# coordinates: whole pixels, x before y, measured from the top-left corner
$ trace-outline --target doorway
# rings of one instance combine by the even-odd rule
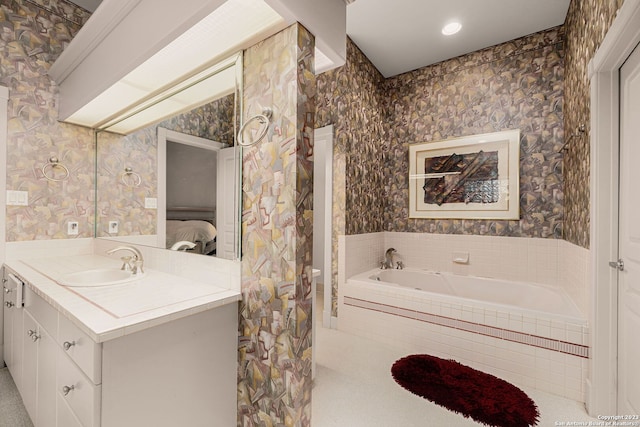
[[[619,214],[620,138],[620,70],[640,41],[640,0],[626,0],[619,10],[615,20],[589,65],[589,76],[591,83],[591,168],[590,199],[591,236],[590,249],[592,265],[590,321],[592,337],[591,342],[590,377],[587,383],[587,409],[591,415],[619,413],[625,409],[618,406],[618,343],[618,274],[627,273],[611,267],[608,263],[619,259]],[[638,390],[629,390],[633,394]]]

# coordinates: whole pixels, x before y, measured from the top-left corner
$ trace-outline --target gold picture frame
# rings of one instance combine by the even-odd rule
[[[434,142],[413,144],[409,146],[410,163],[409,168],[409,218],[468,219],[495,219],[514,220],[519,219],[519,182],[520,130],[510,130],[469,136]]]

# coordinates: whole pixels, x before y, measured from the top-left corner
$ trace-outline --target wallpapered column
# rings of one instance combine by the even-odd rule
[[[565,115],[564,119],[565,141],[569,141],[564,159],[565,181],[565,240],[585,248],[589,248],[590,210],[590,144],[590,82],[588,76],[588,64],[604,38],[624,0],[571,0],[565,24],[567,34],[566,39]],[[569,139],[581,124],[585,124],[586,132],[582,136]]]
[[[6,241],[67,238],[67,221],[79,221],[79,237],[93,237],[94,201],[93,179],[94,167],[93,132],[89,129],[58,122],[57,87],[47,73],[52,64],[90,16],[88,12],[64,0],[11,1],[3,0],[0,6],[0,82],[9,88],[7,155],[7,190],[28,191],[28,206],[7,206]],[[42,167],[52,157],[56,157],[69,169],[69,177],[62,181],[49,181],[43,176]],[[54,178],[64,177],[63,169],[47,167],[46,172]]]
[[[254,146],[243,149],[242,290],[239,325],[238,426],[309,426],[311,418],[311,339],[312,201],[312,153],[315,101],[315,79],[313,71],[314,37],[298,24],[287,29],[247,50],[244,59],[244,120],[262,112],[263,107],[273,107],[273,119],[266,138]]]

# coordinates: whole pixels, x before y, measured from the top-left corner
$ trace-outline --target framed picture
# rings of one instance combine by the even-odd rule
[[[409,218],[519,219],[519,184],[520,130],[511,130],[470,136],[434,142],[414,144],[409,146],[410,161],[409,170]]]

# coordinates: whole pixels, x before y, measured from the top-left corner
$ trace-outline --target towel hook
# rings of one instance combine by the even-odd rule
[[[262,140],[266,135],[270,124],[270,120],[273,114],[273,110],[270,108],[264,108],[261,114],[256,115],[247,120],[241,127],[238,133],[237,141],[239,145],[244,146],[250,146],[255,144]],[[248,125],[254,121],[258,121],[263,126],[258,134],[253,141],[249,142],[244,142],[243,134],[246,129]]]
[[[59,162],[58,158],[54,156],[49,158],[48,163],[44,164],[41,169],[43,175],[47,180],[55,182],[65,181],[70,175],[68,168]],[[62,168],[64,172],[64,176],[60,178],[53,178],[53,169],[57,167]],[[47,171],[48,167],[50,170],[51,176],[47,175]]]
[[[574,138],[583,136],[586,131],[586,127],[585,124],[580,124],[576,129],[574,133],[570,135],[566,142],[564,143],[559,152],[561,152],[567,150],[569,142]]]
[[[131,188],[138,187],[141,183],[141,178],[139,174],[133,171],[132,167],[126,167],[124,172],[121,175],[121,180],[124,185]],[[129,177],[130,175],[131,179],[127,181],[126,177]]]

